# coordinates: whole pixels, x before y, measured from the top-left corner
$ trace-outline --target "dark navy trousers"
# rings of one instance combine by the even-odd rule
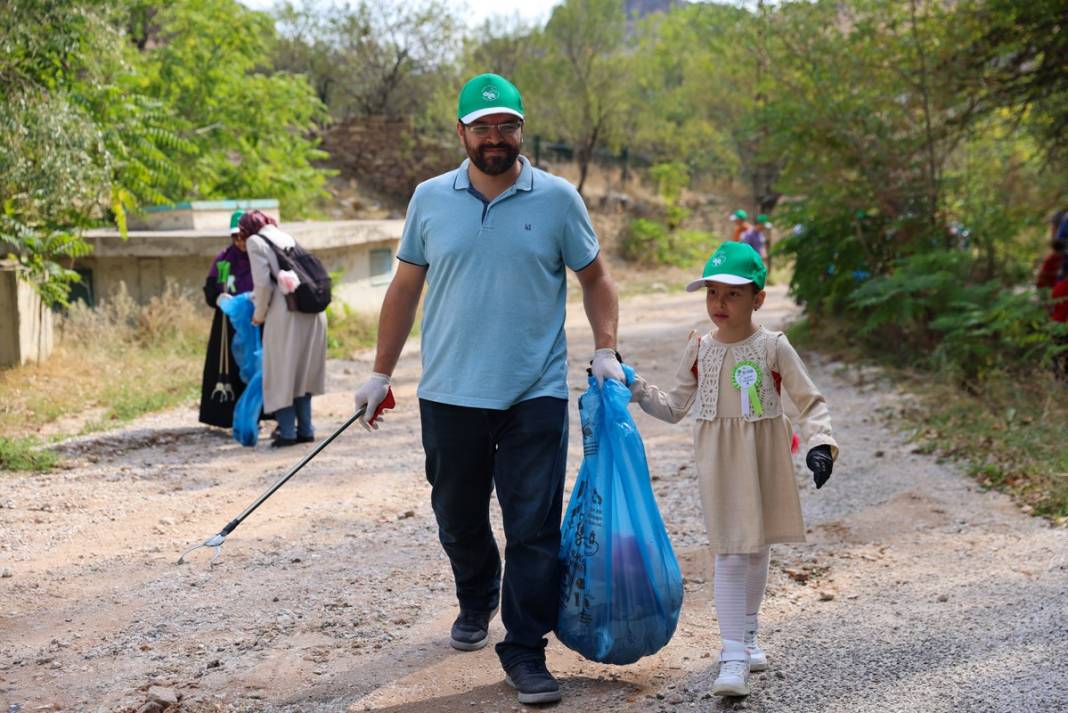
[[[432,486],[432,506],[438,523],[440,540],[453,569],[460,607],[488,613],[501,604],[501,619],[508,634],[495,648],[505,669],[524,659],[544,659],[545,635],[555,628],[558,609],[560,528],[568,433],[567,399],[543,397],[520,402],[505,410],[464,407],[419,400],[427,479]],[[490,525],[489,504],[494,488],[502,511],[505,546],[503,586],[499,551]]]

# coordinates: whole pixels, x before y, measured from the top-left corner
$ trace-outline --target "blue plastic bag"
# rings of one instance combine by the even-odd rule
[[[254,309],[251,293],[242,293],[219,303],[220,308],[229,319],[235,330],[232,346],[234,356],[239,368],[240,377],[247,386],[235,405],[233,417],[233,438],[244,446],[255,446],[258,440],[259,419],[263,404],[262,377],[262,347],[258,327],[252,324]]]
[[[606,380],[601,390],[591,376],[588,389],[579,399],[585,456],[563,521],[560,557],[562,571],[560,608],[556,633],[559,640],[588,659],[602,663],[629,664],[666,646],[675,630],[684,594],[681,572],[653,495],[643,443],[627,407],[631,396],[628,388],[616,380]],[[624,366],[629,381],[634,372]]]

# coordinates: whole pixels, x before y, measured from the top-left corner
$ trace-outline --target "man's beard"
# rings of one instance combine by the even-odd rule
[[[513,145],[504,141],[493,144],[481,144],[474,147],[465,140],[465,145],[469,158],[479,170],[488,175],[499,175],[507,172],[513,167],[519,155],[519,145]],[[490,155],[485,153],[491,149],[502,149],[505,153]]]

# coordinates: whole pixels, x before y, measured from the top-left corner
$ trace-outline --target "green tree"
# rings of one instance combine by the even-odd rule
[[[181,137],[195,149],[174,159],[181,165],[178,173],[169,177],[166,194],[211,198],[242,196],[277,197],[286,215],[306,214],[315,200],[323,196],[324,172],[312,164],[326,155],[317,149],[316,122],[326,117],[323,106],[304,77],[269,70],[269,48],[276,39],[272,20],[267,14],[248,10],[234,0],[186,0],[154,4],[157,36],[140,54],[138,78],[141,92],[158,101],[179,122]]]
[[[310,163],[321,156],[312,133],[323,110],[303,78],[268,71],[265,49],[273,37],[273,25],[266,15],[249,11],[233,0],[184,0],[170,4],[151,0],[9,0],[0,4],[0,228],[0,241],[18,261],[21,272],[49,302],[63,302],[75,274],[66,267],[70,260],[89,251],[80,233],[91,224],[112,220],[124,232],[126,212],[146,203],[163,203],[187,198],[276,195],[289,215],[304,212],[322,191],[323,173]]]
[[[129,92],[131,73],[121,26],[123,7],[100,1],[68,2],[41,0],[34,2],[6,2],[0,5],[0,37],[4,38],[4,51],[0,56],[0,240],[17,259],[23,277],[35,286],[48,303],[63,302],[75,274],[63,266],[69,259],[86,254],[88,247],[79,237],[82,229],[110,213],[123,228],[125,211],[140,200],[166,198],[155,189],[163,175],[174,170],[162,147],[182,145],[155,103]]]
[[[1050,157],[1060,161],[1059,170],[1063,171],[1068,154],[1068,51],[1068,6],[1058,0],[1035,0],[1024,3],[1007,0],[971,0],[959,3],[954,21],[974,27],[971,40],[958,48],[965,70],[958,79],[990,109],[1004,109],[1012,112],[1021,123],[1033,132]]]
[[[773,137],[771,149],[786,160],[779,189],[820,205],[822,213],[842,215],[846,224],[853,224],[867,261],[866,269],[878,272],[890,260],[933,243],[947,247],[952,241],[946,229],[944,166],[966,135],[976,114],[977,102],[955,81],[959,66],[953,50],[966,40],[968,28],[953,24],[948,7],[936,2],[883,3],[871,0],[857,0],[848,7],[828,1],[788,4],[772,22],[774,79],[764,116]],[[869,230],[861,230],[849,216],[862,215]]]
[[[1020,128],[1019,114],[1000,106],[974,84],[990,71],[965,50],[985,41],[989,27],[979,21],[975,3],[951,4],[922,0],[889,3],[855,0],[847,4],[831,2],[789,3],[772,16],[774,73],[766,111],[773,147],[786,159],[779,188],[794,197],[784,211],[800,228],[779,245],[796,260],[791,289],[812,311],[835,314],[856,324],[881,350],[976,381],[1002,370],[1029,368],[1052,357],[1055,333],[1036,295],[1015,289],[1029,277],[1029,263],[1039,226],[1027,215],[1045,203],[1041,144]]]
[[[638,26],[638,42],[631,77],[627,128],[628,142],[636,151],[658,162],[683,161],[693,175],[714,179],[728,179],[738,174],[741,164],[731,137],[731,127],[738,123],[732,90],[737,76],[726,67],[723,57],[733,29],[741,26],[748,13],[737,8],[712,4],[691,4],[653,15]]]
[[[621,77],[626,77],[631,57],[625,50],[626,22],[621,3],[616,0],[567,0],[555,8],[541,36],[541,58],[520,68],[517,84],[524,88],[528,114],[538,126],[550,128],[574,147],[580,175],[577,189],[582,193],[590,164],[597,147],[617,141],[626,109],[627,92]]]
[[[306,75],[335,120],[364,116],[420,116],[425,110],[428,100],[446,77],[451,77],[458,59],[456,48],[460,46],[460,24],[447,4],[439,0],[422,0],[418,2],[361,2],[356,5],[325,6],[312,0],[305,0],[301,5],[286,1],[278,10],[280,40],[272,50],[274,66],[279,69]]]
[[[767,30],[772,12],[761,4],[756,13],[741,7],[711,3],[695,3],[673,9],[669,14],[654,14],[639,26],[640,42],[634,66],[630,117],[634,147],[659,161],[683,160],[695,176],[714,182],[742,180],[750,195],[750,203],[761,212],[771,212],[781,195],[775,188],[783,160],[771,150],[771,129],[766,117],[767,95],[774,83],[770,69],[771,53],[768,45],[775,43]]]
[[[537,62],[541,54],[539,39],[539,29],[516,16],[509,19],[486,21],[466,39],[462,75],[466,77],[491,71],[514,81],[529,67]]]

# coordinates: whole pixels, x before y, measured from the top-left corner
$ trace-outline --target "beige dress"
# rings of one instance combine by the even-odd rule
[[[776,375],[800,411],[799,426],[804,451],[821,444],[829,445],[835,458],[839,449],[831,434],[831,422],[826,402],[809,376],[802,361],[783,334],[760,328],[750,338],[726,345],[709,336],[692,335],[683,354],[673,390],[664,391],[637,376],[631,391],[643,410],[661,420],[677,422],[687,415],[696,401],[694,431],[695,457],[698,483],[710,546],[714,552],[726,554],[752,553],[774,543],[806,541],[791,453],[792,426],[784,415]],[[741,392],[731,384],[734,367],[743,360],[758,364],[761,376],[759,391],[762,414],[743,414]]]
[[[269,414],[293,404],[294,398],[307,394],[320,395],[325,393],[326,319],[325,313],[311,314],[287,310],[284,294],[272,278],[279,270],[277,256],[264,241],[268,239],[283,248],[293,244],[293,239],[285,233],[272,226],[266,226],[260,235],[250,236],[247,243],[253,281],[254,320],[264,322],[263,341],[263,382],[264,412]]]

